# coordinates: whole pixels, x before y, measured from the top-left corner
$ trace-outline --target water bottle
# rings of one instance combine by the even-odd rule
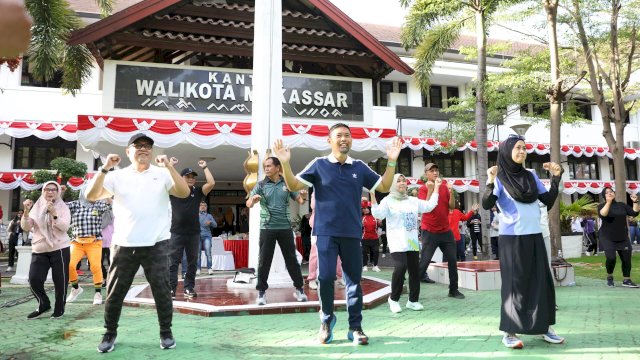
[[[20,236],[19,235],[18,240],[17,246],[22,246],[23,244],[23,238],[24,237]]]
[[[561,258],[563,257],[562,250],[558,250],[558,257]]]

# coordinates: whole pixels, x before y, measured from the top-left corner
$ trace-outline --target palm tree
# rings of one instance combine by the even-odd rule
[[[67,40],[72,31],[82,28],[84,25],[81,20],[70,7],[68,2],[64,0],[25,0],[25,7],[33,19],[31,42],[27,53],[34,77],[40,80],[47,81],[52,80],[57,70],[63,70],[62,87],[74,96],[90,75],[93,64],[93,58],[88,48],[84,45],[68,46]],[[113,0],[95,0],[103,16],[108,16],[113,8]]]
[[[485,96],[487,41],[487,23],[499,6],[513,4],[519,0],[400,0],[401,6],[410,7],[402,32],[402,41],[405,49],[416,48],[415,78],[423,91],[428,91],[432,69],[435,62],[446,51],[452,47],[459,36],[464,27],[475,26],[477,53],[477,77],[475,87],[475,139],[477,143],[477,176],[480,186],[480,195],[486,191],[487,169],[488,165],[487,142],[487,108]],[[483,244],[488,244],[488,225],[489,214],[487,210],[482,210]],[[483,246],[486,250],[489,246]]]

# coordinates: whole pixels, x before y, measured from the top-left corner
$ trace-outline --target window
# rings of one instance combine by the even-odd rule
[[[625,159],[626,175],[626,180],[637,181],[638,179],[638,170],[636,160]],[[613,160],[609,158],[609,162],[610,178],[615,181],[615,170]]]
[[[398,93],[407,94],[407,84],[404,82],[380,81],[380,82],[377,87],[375,83],[373,86],[374,90],[374,106],[390,106],[388,103],[388,95],[391,93]],[[379,85],[379,92],[378,87]]]
[[[568,156],[568,161],[570,176],[571,179],[582,180],[599,180],[599,168],[597,163],[597,159],[591,158],[583,158],[585,157],[577,158],[572,155]]]
[[[527,155],[525,162],[525,167],[528,169],[533,169],[540,179],[550,179],[549,172],[543,169],[543,164],[550,161],[550,155],[548,154],[544,155],[540,155],[533,153]]]
[[[434,154],[423,149],[423,157],[425,164],[431,163],[435,163],[438,167],[441,177],[454,177],[459,178],[464,177],[464,152],[456,151],[451,154],[446,154],[442,153]]]
[[[408,148],[403,148],[397,160],[396,173],[404,174],[406,176],[410,176],[411,172],[412,151]],[[373,161],[368,164],[371,169],[377,173],[382,175],[385,172],[388,160],[388,159],[382,157],[374,161]]]
[[[55,88],[61,88],[62,82],[63,72],[60,70],[56,71],[53,78],[51,80],[47,81],[38,80],[33,77],[32,70],[32,65],[30,65],[28,57],[24,57],[22,60],[22,70],[21,85],[24,86],[40,87]]]
[[[43,140],[33,136],[25,138],[15,138],[14,165],[14,169],[48,169],[52,160],[58,157],[65,157],[75,159],[76,155],[76,141],[67,141],[59,137],[49,140]]]
[[[447,106],[454,105],[458,103],[458,100],[451,99],[454,98],[459,98],[459,88],[457,87],[447,87],[446,89],[447,95],[446,93],[447,101]]]
[[[442,90],[441,86],[437,85],[434,85],[429,87],[429,107],[434,108],[441,108],[443,107],[442,98]]]

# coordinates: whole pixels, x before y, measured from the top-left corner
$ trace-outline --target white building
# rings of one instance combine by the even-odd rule
[[[92,76],[76,97],[63,93],[56,83],[39,84],[30,77],[27,60],[13,73],[4,65],[0,67],[0,139],[0,149],[0,202],[7,220],[21,205],[20,190],[34,188],[27,175],[36,169],[48,168],[50,159],[63,155],[86,162],[91,172],[99,166],[99,156],[112,152],[121,154],[129,136],[140,131],[148,131],[156,141],[156,152],[178,157],[182,165],[194,167],[200,157],[209,160],[217,182],[211,201],[212,206],[231,206],[236,214],[244,202],[242,163],[250,146],[251,121],[259,121],[259,115],[250,113],[250,92],[253,28],[253,13],[246,1],[166,0],[120,1],[118,10],[132,6],[101,21],[92,1],[70,0],[71,6],[91,25],[72,36],[71,42],[88,44],[97,60]],[[446,116],[437,110],[446,106],[448,96],[465,96],[476,73],[475,64],[468,62],[453,48],[434,67],[431,90],[423,95],[412,77],[410,67],[414,60],[399,45],[399,28],[376,25],[357,24],[326,0],[288,1],[283,2],[284,140],[294,147],[294,170],[298,170],[313,157],[327,152],[326,133],[328,125],[340,121],[354,127],[354,156],[373,162],[382,155],[386,141],[399,129],[395,105],[416,107],[412,111],[432,116],[432,120],[402,120],[402,137],[417,137],[422,129],[446,127]],[[597,106],[590,106],[591,123],[578,128],[563,128],[562,141],[568,187],[564,189],[566,201],[571,193],[599,193],[612,174]],[[434,139],[411,139],[402,154],[399,170],[416,178],[423,174],[424,158],[437,161],[444,176],[456,179],[456,190],[463,192],[467,204],[476,198],[474,146],[451,155],[432,155]],[[533,146],[528,165],[539,170],[548,159],[549,131],[542,125],[534,125],[526,133],[527,142]],[[489,131],[488,138],[496,143],[514,132],[509,127],[524,122],[517,113],[505,120],[505,124]],[[632,114],[624,137],[635,149],[640,146],[640,115]],[[637,155],[640,149],[627,151],[629,187],[634,193],[638,176]],[[513,53],[506,53],[488,60],[488,72],[504,71],[499,62]],[[75,180],[71,186],[82,186],[83,180]],[[379,161],[374,167],[384,168],[384,161]],[[461,44],[474,40],[462,37]]]

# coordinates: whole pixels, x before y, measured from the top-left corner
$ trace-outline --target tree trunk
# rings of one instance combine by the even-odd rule
[[[547,25],[550,55],[551,75],[551,82],[548,97],[550,104],[550,155],[551,161],[561,165],[561,160],[560,147],[562,112],[561,105],[564,99],[564,94],[560,77],[559,57],[557,35],[557,12],[558,4],[557,0],[544,0],[543,3],[547,17]],[[556,200],[553,206],[549,211],[548,215],[551,240],[551,252],[552,256],[558,254],[558,250],[562,249],[562,245],[560,225],[560,214],[559,207],[560,195]]]
[[[486,39],[485,16],[484,10],[479,7],[475,11],[476,27],[477,49],[478,53],[477,64],[477,75],[475,117],[476,126],[475,139],[477,143],[477,176],[479,183],[480,197],[484,194],[486,190],[488,160],[487,147],[487,109],[485,95],[486,67]],[[486,255],[490,253],[489,223],[490,215],[489,210],[485,210],[481,207],[480,209],[481,221],[483,252]]]

